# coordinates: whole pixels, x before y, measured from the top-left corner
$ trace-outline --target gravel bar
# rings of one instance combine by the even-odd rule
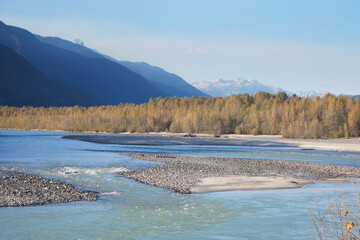
[[[0,169],[0,207],[30,206],[65,203],[77,201],[94,201],[101,197],[99,193],[91,191],[86,191],[75,188],[73,185],[57,180],[45,178],[37,175],[24,173],[25,172],[4,169]]]
[[[281,160],[248,159],[232,158],[195,157],[173,155],[143,154],[131,153],[126,155],[132,158],[155,162],[165,163],[143,171],[137,171],[121,173],[125,178],[133,179],[139,182],[159,187],[173,190],[180,193],[191,193],[191,189],[204,178],[215,177],[244,176],[284,176],[313,181],[324,181],[347,178],[351,179],[356,178],[360,178],[360,168],[343,166],[293,161]]]

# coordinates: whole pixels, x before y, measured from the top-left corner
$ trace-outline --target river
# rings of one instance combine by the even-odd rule
[[[132,159],[121,154],[128,152],[144,152],[198,156],[235,157],[304,161],[360,167],[360,154],[355,152],[343,152],[304,150],[293,148],[268,147],[198,146],[143,146],[100,144],[65,139],[61,137],[70,133],[18,131],[9,131],[1,130],[0,135],[0,167],[9,167],[69,182],[83,189],[95,190],[101,193],[100,200],[93,202],[77,202],[62,204],[41,206],[0,208],[0,239],[227,239],[309,239],[312,227],[308,209],[315,209],[317,203],[321,207],[326,205],[327,199],[343,194],[351,195],[359,190],[357,184],[349,183],[317,183],[294,189],[222,192],[184,195],[119,177],[115,172],[147,168],[155,163]]]

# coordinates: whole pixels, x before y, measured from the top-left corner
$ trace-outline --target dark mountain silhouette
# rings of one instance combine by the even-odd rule
[[[100,103],[105,104],[117,105],[122,102],[142,103],[147,101],[151,98],[170,96],[169,94],[160,90],[148,82],[147,80],[123,66],[107,59],[99,57],[86,57],[72,51],[67,50],[42,42],[34,35],[27,30],[16,27],[6,25],[0,21],[0,43],[12,49],[24,57],[34,66],[43,73],[44,76],[50,80],[79,90],[90,96]]]
[[[42,74],[23,57],[4,45],[0,44],[0,105],[16,106],[19,107],[26,105],[35,106],[60,106],[89,105],[89,103],[96,104],[97,102],[93,99],[77,90],[69,88],[48,80]]]
[[[36,37],[42,42],[54,45],[54,46],[75,52],[83,56],[90,57],[103,57],[112,61],[118,63],[143,77],[159,89],[173,96],[181,97],[204,96],[210,96],[197,89],[193,86],[180,77],[174,74],[168,72],[158,67],[152,66],[145,62],[141,62],[119,61],[109,56],[100,53],[95,50],[86,47],[57,37],[43,37],[37,35]]]

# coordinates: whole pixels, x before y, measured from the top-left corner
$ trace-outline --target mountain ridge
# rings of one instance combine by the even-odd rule
[[[159,67],[153,66],[147,63],[143,62],[118,61],[119,63],[133,71],[139,74],[150,81],[156,86],[161,89],[166,88],[169,93],[175,96],[180,97],[205,96],[209,96],[208,94],[204,93],[196,88],[174,73],[170,73]]]
[[[104,58],[90,57],[86,57],[74,52],[57,47],[50,44],[44,43],[37,39],[35,35],[24,29],[7,25],[1,22],[0,25],[0,42],[9,47],[24,57],[35,67],[42,72],[44,76],[50,80],[69,87],[75,88],[89,95],[97,101],[90,104],[91,105],[103,104],[108,105],[115,105],[128,102],[139,103],[147,102],[150,98],[163,97],[170,95],[158,89],[141,76],[131,71],[125,67]]]
[[[159,89],[167,93],[172,96],[182,97],[201,96],[209,96],[202,92],[197,89],[180,77],[174,73],[170,73],[159,67],[151,65],[145,62],[120,61],[110,56],[101,53],[94,49],[87,48],[84,44],[80,44],[76,43],[57,37],[45,37],[37,35],[36,37],[41,41],[55,46],[61,48],[78,53],[78,54],[89,57],[102,57],[112,61],[121,65],[141,76],[152,84]]]

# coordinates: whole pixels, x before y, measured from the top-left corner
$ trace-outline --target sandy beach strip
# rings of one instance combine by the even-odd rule
[[[210,177],[202,179],[192,187],[190,189],[190,193],[201,193],[222,191],[243,190],[256,190],[275,189],[298,188],[303,186],[307,184],[313,183],[313,181],[282,176],[230,176],[228,177]]]
[[[360,168],[313,163],[279,160],[248,159],[230,158],[216,158],[194,157],[172,155],[146,154],[131,153],[126,155],[132,158],[164,163],[143,171],[127,172],[120,174],[125,177],[142,183],[173,190],[180,193],[199,193],[219,191],[272,189],[301,187],[307,184],[317,182],[333,182],[354,181],[360,177]]]

